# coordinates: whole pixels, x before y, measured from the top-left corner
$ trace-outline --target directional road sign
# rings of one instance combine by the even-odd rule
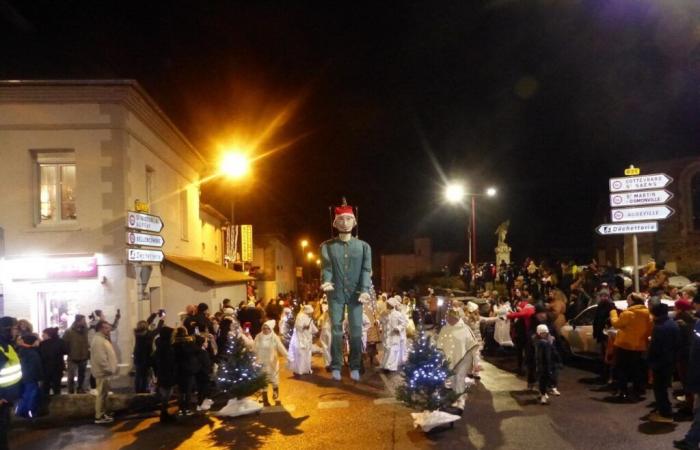
[[[160,250],[156,250],[140,249],[128,248],[127,251],[127,258],[129,262],[136,262],[155,263],[162,262],[164,258],[164,253]]]
[[[669,176],[660,172],[659,174],[653,174],[627,177],[611,178],[609,181],[610,192],[617,192],[641,190],[656,189],[660,189],[669,185],[674,180]]]
[[[600,235],[630,234],[658,232],[658,222],[637,222],[635,223],[605,224],[598,226],[596,230]]]
[[[614,207],[637,206],[646,205],[663,204],[670,200],[673,196],[671,192],[665,189],[659,189],[657,190],[639,191],[625,192],[610,194],[610,206]]]
[[[615,209],[611,209],[611,217],[613,222],[660,220],[666,219],[674,213],[673,209],[665,205],[656,205],[658,206],[639,207]]]
[[[127,232],[126,234],[127,244],[131,245],[142,246],[156,247],[161,248],[164,244],[164,239],[160,235],[156,235],[136,232]]]
[[[154,215],[129,211],[127,211],[127,227],[133,229],[141,230],[158,233],[163,229],[163,223],[160,217]]]

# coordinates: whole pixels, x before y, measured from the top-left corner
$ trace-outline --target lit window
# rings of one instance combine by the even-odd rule
[[[38,168],[39,189],[38,196],[38,215],[40,223],[52,223],[71,222],[77,220],[76,197],[76,169],[73,152],[49,152],[45,153],[38,153],[36,157]]]

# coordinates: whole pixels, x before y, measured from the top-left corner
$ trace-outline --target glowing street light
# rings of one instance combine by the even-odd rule
[[[317,266],[321,267],[319,266],[321,266],[321,261],[322,260],[318,259],[316,261]]]
[[[494,187],[490,187],[485,190],[487,196],[492,197],[496,196],[497,192],[497,189]]]
[[[311,261],[313,260],[315,256],[313,252],[311,252],[311,251],[307,253],[307,258],[310,262]]]
[[[231,151],[225,153],[222,158],[220,166],[220,170],[223,174],[232,179],[240,179],[248,175],[250,171],[250,160],[246,154],[240,151]]]
[[[302,249],[305,249],[309,244],[308,240],[304,239],[300,241],[300,244]]]
[[[457,203],[461,202],[464,198],[466,194],[464,188],[461,184],[455,183],[451,183],[445,187],[445,199],[450,203]]]

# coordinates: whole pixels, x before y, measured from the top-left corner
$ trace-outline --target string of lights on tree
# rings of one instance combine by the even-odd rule
[[[447,380],[455,374],[449,367],[449,363],[445,355],[434,343],[423,327],[423,321],[421,315],[417,334],[409,353],[408,359],[401,371],[403,383],[397,390],[397,399],[414,408],[432,411],[449,406],[456,400],[457,394],[446,386]]]
[[[217,373],[216,383],[220,393],[230,398],[243,398],[249,396],[262,389],[266,386],[268,381],[265,373],[263,372],[262,367],[256,360],[255,353],[247,348],[242,338],[238,336],[229,336],[227,342],[225,351],[221,357]]]

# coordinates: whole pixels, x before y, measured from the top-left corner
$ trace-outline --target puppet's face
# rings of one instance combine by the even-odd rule
[[[333,226],[341,233],[350,233],[355,226],[356,225],[356,221],[354,216],[349,214],[341,214],[334,219]]]

